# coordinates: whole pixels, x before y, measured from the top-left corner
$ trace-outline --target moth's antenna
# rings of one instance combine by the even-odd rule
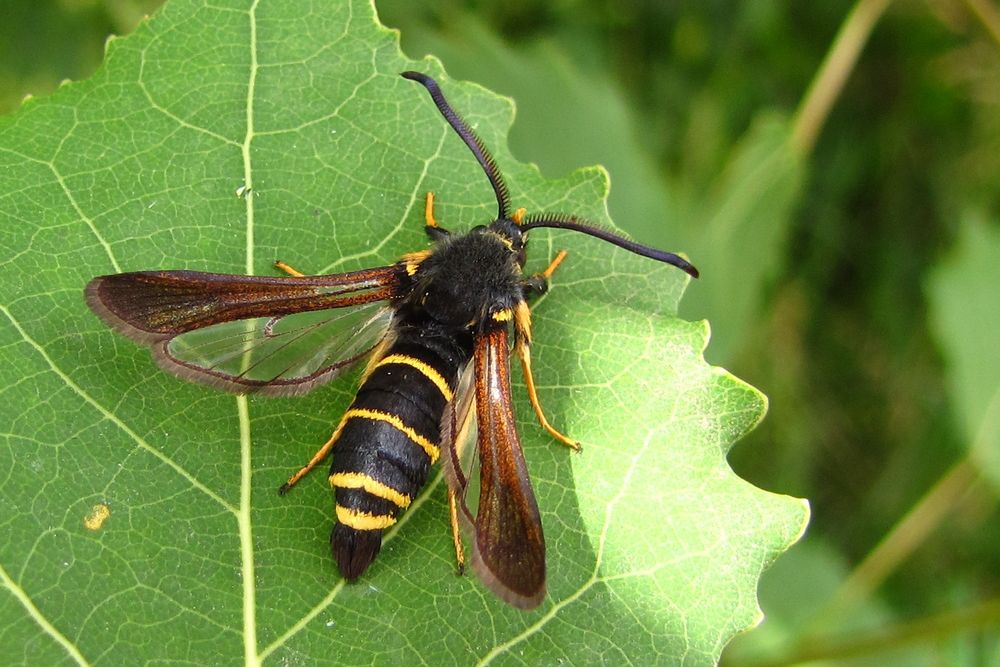
[[[618,234],[579,220],[573,217],[563,217],[546,214],[534,216],[527,216],[520,225],[521,232],[525,232],[534,228],[549,228],[564,229],[581,232],[603,240],[636,254],[675,266],[695,278],[699,278],[699,272],[694,266],[684,259],[673,253],[663,251],[637,243]]]
[[[412,71],[406,71],[401,74],[404,78],[415,81],[423,85],[428,91],[432,99],[440,112],[472,152],[487,176],[495,193],[498,205],[498,219],[509,219],[509,195],[507,187],[494,160],[478,136],[474,132],[449,105],[436,81],[427,75]]]

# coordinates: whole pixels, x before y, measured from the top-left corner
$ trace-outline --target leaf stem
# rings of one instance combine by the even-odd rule
[[[892,0],[858,0],[842,25],[816,76],[813,80],[793,120],[792,145],[803,155],[810,153],[834,102],[840,93],[876,23]]]
[[[246,109],[246,127],[244,140],[241,147],[244,170],[243,186],[250,195],[244,197],[246,204],[246,261],[245,270],[248,275],[254,273],[254,252],[255,248],[254,227],[254,198],[252,194],[253,182],[253,172],[251,154],[251,144],[255,135],[254,114],[254,104],[256,81],[258,68],[256,12],[258,0],[255,0],[249,11],[249,39],[250,53],[249,76],[247,84]]]
[[[993,442],[1000,411],[1000,389],[993,396],[965,457],[953,466],[896,525],[854,570],[811,624],[810,628],[828,627],[865,599],[920,546],[955,509],[970,497],[981,493],[992,495],[986,480],[980,475],[980,451]],[[808,637],[814,633],[807,630],[802,636]]]
[[[242,602],[243,624],[244,666],[258,666],[261,662],[258,652],[256,626],[255,571],[251,505],[252,472],[250,419],[247,396],[236,396],[236,402],[240,427],[241,472],[239,511],[237,515],[239,534],[243,596]]]
[[[964,0],[964,3],[969,11],[973,14],[983,27],[996,46],[1000,47],[1000,11],[992,4],[986,0]]]
[[[951,468],[895,526],[851,573],[832,598],[821,615],[823,620],[819,624],[827,627],[829,621],[841,618],[861,601],[871,596],[873,591],[885,581],[938,527],[966,497],[981,488],[977,467],[968,456]]]

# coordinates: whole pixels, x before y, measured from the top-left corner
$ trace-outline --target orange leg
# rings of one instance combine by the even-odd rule
[[[529,398],[538,420],[542,427],[560,443],[577,450],[581,449],[581,445],[578,441],[567,436],[552,426],[544,415],[537,393],[532,373],[530,352],[531,332],[530,311],[523,300],[515,309],[514,316],[516,336],[515,348],[522,365],[523,373]],[[547,268],[541,273],[533,276],[540,284],[543,291],[552,274],[567,255],[566,251],[560,251]]]
[[[279,495],[283,495],[286,493],[307,474],[328,456],[340,434],[343,427],[344,422],[343,419],[332,435],[317,451],[306,465],[289,478],[287,482],[279,488]]]
[[[522,367],[529,399],[541,426],[547,431],[559,442],[575,450],[579,450],[583,447],[580,442],[565,435],[552,426],[545,416],[538,398],[531,368],[530,353],[530,348],[522,337],[518,337],[516,348]]]
[[[433,208],[434,206],[434,192],[427,192],[425,196],[425,209],[424,214],[426,226],[432,228],[438,228],[438,224],[434,216]]]
[[[287,264],[281,260],[277,260],[274,264],[274,267],[294,277],[304,277],[305,275]]]
[[[539,275],[547,280],[551,278],[552,275],[565,258],[567,255],[567,251],[561,250],[552,261],[548,267]]]
[[[449,489],[448,494],[450,518],[457,565],[457,570],[459,575],[464,574],[465,564],[465,558],[458,520],[457,511],[457,501],[453,490]]]

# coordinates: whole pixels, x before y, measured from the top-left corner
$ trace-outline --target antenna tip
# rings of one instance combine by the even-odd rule
[[[400,75],[404,78],[418,82],[426,86],[429,84],[433,85],[437,83],[432,78],[425,74],[418,72],[409,70],[401,73]]]

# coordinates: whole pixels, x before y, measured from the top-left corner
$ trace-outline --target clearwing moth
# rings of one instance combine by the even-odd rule
[[[448,232],[435,221],[431,192],[425,202],[425,228],[432,247],[407,254],[392,265],[338,274],[307,276],[280,262],[276,266],[291,275],[269,277],[230,275],[177,270],[132,272],[93,278],[85,289],[86,303],[108,326],[149,347],[159,366],[182,378],[233,392],[288,396],[308,392],[364,359],[368,363],[356,396],[328,441],[280,490],[283,494],[313,467],[331,454],[330,480],[336,499],[331,548],[342,576],[351,581],[362,575],[378,554],[384,532],[424,487],[431,465],[441,457],[448,483],[453,535],[460,568],[465,563],[459,523],[471,533],[471,566],[488,588],[513,607],[534,608],[546,592],[545,550],[542,525],[514,419],[509,364],[511,349],[522,363],[529,399],[542,426],[565,445],[579,446],[547,423],[537,397],[531,370],[531,324],[527,298],[546,291],[550,275],[565,253],[560,253],[543,273],[524,275],[527,234],[536,227],[581,232],[647,258],[676,266],[696,278],[699,272],[683,258],[635,242],[573,216],[557,214],[526,215],[524,209],[512,210],[508,190],[496,164],[479,138],[449,105],[435,80],[424,74],[405,71],[402,76],[423,85],[442,115],[473,154],[493,189],[498,207],[495,219],[462,234]],[[478,504],[469,500],[471,461],[478,461]],[[464,446],[474,431],[477,447]]]

